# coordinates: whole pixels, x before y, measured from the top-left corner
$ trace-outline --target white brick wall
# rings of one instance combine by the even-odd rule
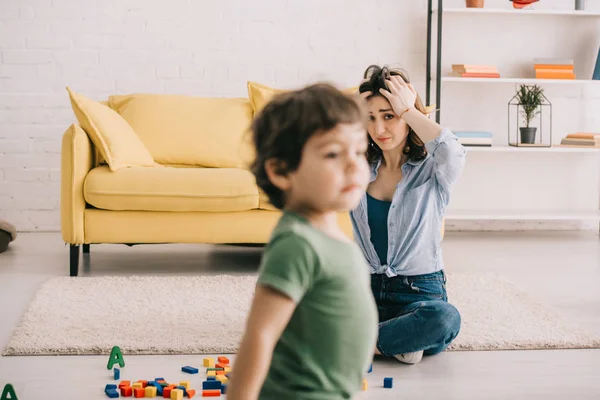
[[[404,67],[410,71],[416,87],[423,95],[426,36],[426,0],[216,0],[0,0],[0,216],[15,224],[19,230],[59,230],[60,145],[62,134],[74,118],[65,89],[67,85],[91,98],[104,99],[110,94],[136,92],[171,93],[205,96],[246,96],[246,80],[253,80],[277,87],[292,87],[324,78],[345,87],[358,83],[365,67],[372,63],[385,63]],[[589,118],[597,118],[598,113],[588,109],[581,111]],[[572,0],[553,0],[565,7],[572,7]],[[600,0],[589,0],[588,5],[597,5]]]
[[[393,63],[405,66],[422,78],[425,55],[425,1],[295,0],[223,0],[216,2],[193,0],[1,0],[0,5],[0,216],[15,224],[19,230],[59,230],[60,148],[62,134],[74,118],[65,89],[66,85],[92,98],[105,99],[109,94],[135,92],[172,93],[207,96],[246,96],[246,80],[253,80],[280,87],[299,85],[318,79],[329,79],[341,85],[353,85],[359,82],[363,69],[371,63]],[[414,44],[401,39],[418,37]]]

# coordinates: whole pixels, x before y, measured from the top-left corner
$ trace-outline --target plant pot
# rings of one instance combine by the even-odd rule
[[[466,6],[469,8],[483,8],[484,6],[484,0],[466,0]]]
[[[526,144],[533,144],[535,143],[535,139],[537,127],[521,127],[520,129],[521,139],[521,143]]]

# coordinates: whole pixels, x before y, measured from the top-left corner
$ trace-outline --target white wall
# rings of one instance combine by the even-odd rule
[[[65,90],[66,85],[92,98],[105,99],[109,94],[138,92],[173,93],[206,96],[246,96],[246,80],[253,80],[277,87],[292,87],[324,78],[345,87],[359,82],[364,68],[372,63],[384,63],[408,68],[417,89],[424,96],[426,28],[426,0],[228,0],[212,1],[186,0],[0,0],[0,216],[15,224],[19,230],[59,230],[60,144],[63,132],[75,120]],[[577,129],[592,129],[599,115],[590,107],[572,114],[555,112],[556,123],[575,118]],[[572,0],[542,0],[548,6],[572,7]],[[482,50],[484,55],[493,55],[499,49],[491,46]],[[556,93],[558,105],[573,95]],[[600,6],[600,0],[588,0],[588,8]],[[576,96],[595,96],[595,92],[578,92]],[[502,50],[508,53],[510,44],[501,42]],[[495,1],[503,8],[509,2]],[[594,97],[589,104],[594,105],[598,100]],[[494,1],[486,0],[486,7]],[[461,29],[473,30],[467,25]]]

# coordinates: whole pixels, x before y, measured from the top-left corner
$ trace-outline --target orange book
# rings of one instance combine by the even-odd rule
[[[536,71],[536,78],[539,79],[565,79],[574,80],[576,76],[573,72],[560,72],[562,73],[557,72],[553,72],[539,71],[540,70]]]
[[[471,77],[490,78],[500,78],[500,74],[498,73],[462,73],[461,76],[464,77]]]
[[[600,141],[600,133],[590,133],[579,132],[575,133],[567,134],[567,138],[582,139],[589,139],[597,141]]]
[[[463,72],[466,70],[473,70],[473,69],[477,70],[496,71],[497,69],[495,66],[491,65],[484,65],[462,64],[452,64],[452,69],[456,71]]]
[[[534,64],[534,69],[538,70],[539,69],[543,69],[562,70],[568,70],[572,71],[574,67],[572,64]]]

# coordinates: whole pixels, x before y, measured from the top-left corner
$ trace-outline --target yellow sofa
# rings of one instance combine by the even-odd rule
[[[71,125],[64,134],[62,142],[61,189],[61,220],[63,240],[70,245],[70,276],[77,276],[81,244],[84,252],[89,252],[89,245],[99,243],[143,244],[162,243],[265,244],[280,215],[257,186],[253,175],[248,169],[252,151],[248,129],[254,114],[274,92],[271,88],[249,83],[249,98],[203,98],[187,96],[140,94],[112,96],[106,102],[95,102],[68,90],[78,122]],[[348,213],[342,213],[339,219],[345,232],[351,237],[352,228]]]

